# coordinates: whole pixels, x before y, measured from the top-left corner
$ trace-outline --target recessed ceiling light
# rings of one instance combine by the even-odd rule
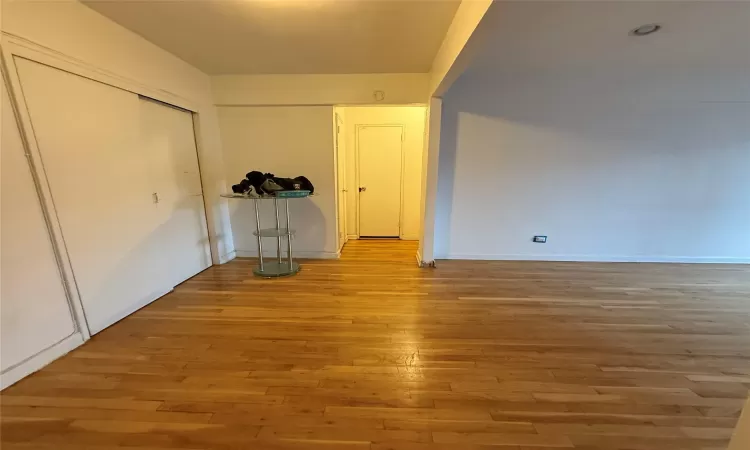
[[[646,24],[631,30],[630,34],[634,36],[644,36],[655,33],[661,29],[661,25],[655,24]]]

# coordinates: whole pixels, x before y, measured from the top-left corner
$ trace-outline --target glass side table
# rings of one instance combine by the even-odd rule
[[[292,238],[295,232],[290,226],[289,200],[310,197],[309,193],[301,196],[299,192],[290,191],[296,195],[290,196],[271,196],[251,197],[240,194],[221,194],[222,198],[249,200],[253,201],[255,211],[256,229],[253,233],[257,239],[259,265],[252,272],[257,276],[271,278],[295,275],[299,272],[300,268],[299,264],[293,260],[292,249]],[[261,228],[259,206],[261,201],[273,200],[275,215],[275,228]],[[263,238],[275,238],[277,246],[276,257],[274,261],[265,261],[263,255]],[[283,201],[286,214],[286,227],[282,229],[279,216],[279,201]],[[282,239],[286,239],[287,254],[286,258],[282,258]]]

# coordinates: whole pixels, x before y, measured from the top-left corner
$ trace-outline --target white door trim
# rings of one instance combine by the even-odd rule
[[[400,185],[399,189],[400,193],[399,218],[399,239],[403,239],[403,215],[404,193],[404,176],[405,154],[404,150],[405,134],[405,124],[356,124],[355,131],[355,188],[357,188],[355,205],[356,215],[356,234],[357,238],[361,238],[360,227],[360,198],[359,194],[360,180],[360,146],[359,142],[361,129],[369,127],[396,127],[401,128],[400,165]]]
[[[65,71],[70,73],[137,94],[146,96],[194,112],[198,112],[197,105],[188,99],[164,90],[151,87],[132,79],[98,67],[81,60],[7,32],[3,32],[3,52],[6,58],[6,62],[15,75],[15,65],[13,61],[13,55]]]
[[[21,116],[17,101],[12,90],[12,79],[2,53],[0,53],[0,83],[4,83],[12,111],[4,112],[14,116],[19,136],[26,160],[29,165],[29,172],[36,191],[43,219],[49,235],[49,240],[59,273],[60,279],[73,326],[73,333],[0,372],[0,390],[4,389],[32,373],[37,371],[51,362],[77,347],[90,337],[77,290],[72,290],[65,268],[66,260],[56,240],[55,229],[56,222],[50,217],[50,212],[43,196],[45,185],[38,177],[39,169],[35,166],[31,156],[29,142],[22,127]]]
[[[344,162],[342,162],[341,140],[346,141],[345,123],[336,108],[333,108],[334,120],[334,151],[336,191],[337,233],[337,245],[340,251],[349,239],[347,223],[348,219],[347,208],[347,196],[348,192],[346,166],[346,152],[344,152]],[[339,176],[343,174],[343,179]]]
[[[71,348],[65,348],[67,352],[89,339],[91,334],[74,274],[43,163],[40,150],[37,144],[29,110],[24,98],[20,79],[16,65],[16,58],[21,58],[139,95],[145,96],[193,113],[194,137],[198,137],[199,129],[195,126],[198,107],[189,100],[168,92],[150,87],[136,81],[90,64],[57,51],[12,34],[2,32],[3,43],[0,55],[0,62],[5,76],[8,93],[19,128],[22,142],[38,194],[43,215],[48,228],[76,329],[82,338],[80,343]],[[196,138],[196,151],[200,169],[200,142]],[[204,210],[205,219],[208,223],[208,211]],[[205,190],[201,179],[201,191]],[[51,347],[42,352],[52,351]]]
[[[22,143],[30,168],[31,175],[37,191],[43,216],[50,235],[53,249],[65,290],[68,303],[76,330],[81,333],[84,341],[90,338],[90,333],[84,310],[59,222],[38,146],[35,137],[27,105],[21,92],[20,79],[16,68],[13,54],[7,45],[3,47],[3,58],[2,65],[7,84],[9,97],[18,125]]]

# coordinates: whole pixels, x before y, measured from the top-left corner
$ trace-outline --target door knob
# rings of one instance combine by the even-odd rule
[[[359,192],[363,192],[366,191],[366,187],[359,187]]]

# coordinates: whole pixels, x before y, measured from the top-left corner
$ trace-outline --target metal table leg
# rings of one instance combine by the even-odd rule
[[[293,259],[292,254],[292,238],[291,234],[287,236],[288,254],[288,266],[291,271],[294,271]],[[290,225],[289,204],[289,200],[285,198],[286,220],[286,224],[287,230],[291,229]]]
[[[292,239],[294,233],[291,229],[290,210],[288,197],[297,198],[302,197],[306,195],[291,195],[287,193],[281,197],[285,202],[283,206],[286,214],[286,229],[282,234],[281,221],[279,210],[279,198],[273,197],[276,223],[275,228],[262,230],[260,218],[261,200],[271,200],[270,196],[253,198],[249,196],[234,194],[222,194],[221,197],[228,198],[239,198],[253,201],[256,225],[256,230],[253,234],[257,237],[258,259],[258,265],[253,268],[253,273],[257,276],[267,278],[283,277],[297,274],[300,269],[299,264],[293,260]],[[264,261],[263,244],[262,238],[277,238],[276,260]],[[285,236],[287,240],[287,255],[284,259],[282,248],[282,240]]]
[[[257,240],[258,251],[259,263],[259,271],[262,272],[264,271],[264,266],[262,246],[261,229],[259,215],[259,201],[255,198],[254,203],[256,220]]]
[[[281,247],[281,243],[282,239],[280,233],[279,209],[278,208],[278,199],[274,198],[274,204],[276,223],[276,228],[278,236],[277,237],[277,261],[281,266],[282,260]]]

